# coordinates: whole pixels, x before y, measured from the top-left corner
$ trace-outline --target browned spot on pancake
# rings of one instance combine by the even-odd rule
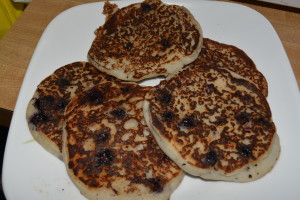
[[[163,187],[164,183],[165,184],[161,178],[147,178],[149,179],[145,178],[136,177],[134,178],[133,178],[132,182],[137,183],[142,183],[149,187],[151,191],[156,192],[162,192],[164,188]]]
[[[57,83],[59,87],[63,87],[68,86],[70,85],[70,81],[68,79],[64,78],[61,78],[57,80]]]
[[[235,119],[241,124],[245,124],[245,123],[250,121],[250,117],[251,115],[249,113],[243,112],[235,116]]]

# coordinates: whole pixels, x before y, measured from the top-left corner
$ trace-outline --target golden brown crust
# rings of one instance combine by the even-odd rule
[[[116,80],[116,78],[105,74],[96,69],[95,67],[88,63],[84,62],[76,62],[64,66],[58,69],[52,74],[43,80],[38,86],[34,96],[28,105],[28,109],[35,110],[34,112],[27,110],[32,113],[26,117],[31,131],[35,134],[40,134],[47,140],[51,140],[55,145],[54,146],[58,150],[55,152],[61,152],[62,148],[62,129],[64,109],[75,94],[84,89],[103,82]],[[53,146],[49,147],[43,146],[46,148],[53,148]]]
[[[111,191],[111,196],[122,197],[129,195],[137,196],[142,195],[146,198],[152,193],[160,195],[164,192],[169,196],[172,191],[168,191],[165,187],[177,179],[181,179],[182,175],[181,169],[166,156],[159,148],[155,140],[144,122],[142,108],[144,97],[149,88],[140,86],[132,83],[121,83],[111,82],[98,85],[91,89],[83,92],[73,99],[66,109],[65,141],[64,145],[65,151],[65,160],[69,173],[73,177],[75,184],[82,186],[81,191],[97,190],[100,197],[108,191]],[[140,187],[146,188],[146,194]]]
[[[266,80],[262,73],[258,71],[255,64],[249,56],[242,50],[232,45],[217,42],[208,38],[203,38],[203,44],[201,52],[196,60],[189,66],[197,65],[206,66],[211,67],[209,66],[221,67],[232,71],[246,78],[256,84],[256,85],[261,91],[266,98],[268,94],[268,85]]]
[[[185,163],[195,168],[199,169],[199,174],[213,170],[217,173],[228,175],[233,174],[242,169],[259,160],[267,155],[276,131],[274,123],[272,121],[270,108],[265,98],[254,84],[239,76],[224,69],[212,67],[195,66],[191,68],[187,68],[181,72],[165,81],[161,82],[157,87],[147,94],[147,98],[150,103],[149,111],[150,123],[159,139],[163,140],[165,144],[171,144],[173,149],[181,156]],[[159,145],[163,148],[164,145]]]
[[[88,53],[89,60],[98,68],[121,79],[136,81],[160,75],[164,75],[182,68],[184,64],[188,64],[194,60],[200,52],[202,43],[202,31],[200,26],[186,8],[175,5],[167,5],[158,0],[148,0],[141,3],[133,4],[117,10],[113,5],[106,3],[104,7],[104,13],[108,15],[107,19],[104,25],[97,30],[96,37]]]

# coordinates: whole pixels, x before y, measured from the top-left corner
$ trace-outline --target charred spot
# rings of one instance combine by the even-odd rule
[[[236,91],[235,93],[235,97],[236,96],[241,99],[241,100],[246,102],[250,102],[254,101],[253,97],[248,94],[244,94],[240,91]]]
[[[210,165],[212,166],[215,165],[216,161],[217,163],[217,155],[215,151],[211,151],[207,153],[205,157],[205,162]]]
[[[117,195],[119,194],[117,190],[113,188],[112,187],[113,192]]]
[[[146,179],[146,185],[147,183],[150,187],[152,191],[157,192],[161,192],[163,191],[162,180],[159,178],[148,178],[150,179]]]
[[[245,112],[243,112],[235,116],[235,118],[240,124],[244,124],[250,121],[250,114]]]
[[[228,122],[225,117],[218,117],[216,121],[214,123],[217,125],[224,125],[228,123]]]
[[[97,142],[104,142],[109,140],[111,136],[109,130],[108,130],[102,129],[104,130],[100,130],[95,136],[95,138]]]
[[[79,177],[80,181],[81,181],[85,184],[91,187],[98,187],[99,185],[99,184],[96,180],[92,179],[86,179],[82,177]]]
[[[253,84],[251,84],[247,81],[243,79],[236,78],[232,78],[232,82],[238,84],[238,85],[242,85],[246,87],[248,89],[252,91],[257,91],[257,89],[255,85]]]
[[[45,104],[45,105],[52,104],[54,101],[55,100],[53,96],[49,95],[45,96],[44,95],[41,99],[40,97],[40,103]]]
[[[106,149],[100,149],[97,153],[96,151],[95,160],[95,167],[104,166],[106,166],[111,165],[115,157],[115,156],[112,150]]]
[[[148,12],[152,9],[150,5],[146,3],[142,3],[141,6],[142,11],[144,12]]]
[[[101,168],[100,170],[97,166],[96,169],[94,165],[90,165],[82,172],[87,175],[92,175],[101,173]]]
[[[86,97],[87,101],[94,104],[99,104],[103,102],[103,94],[99,91],[96,90],[96,89],[92,89],[87,93]]]
[[[268,121],[268,119],[267,121],[265,117],[259,117],[259,118],[255,120],[255,122],[258,126],[259,125],[267,127],[270,127],[271,126],[271,122]]]
[[[62,87],[69,86],[70,85],[70,81],[68,79],[64,78],[61,78],[57,80],[57,82],[58,86]]]
[[[43,110],[48,109],[53,106],[55,100],[53,96],[49,95],[45,95],[47,96],[43,96],[36,100],[35,103],[35,107],[40,110],[42,111]]]
[[[71,170],[74,166],[74,163],[75,162],[71,161],[68,163],[68,166]]]
[[[60,110],[64,110],[67,105],[68,105],[69,101],[64,98],[59,98],[56,104],[56,107]]]
[[[173,113],[171,112],[165,112],[164,114],[163,112],[163,117],[164,121],[171,121],[174,117]]]
[[[189,128],[195,126],[195,122],[193,117],[191,116],[190,116],[183,118],[183,119],[180,125],[182,126],[189,127]]]
[[[36,126],[37,126],[37,124],[45,122],[49,119],[48,118],[44,113],[37,113],[35,114],[31,117],[30,122]]]
[[[171,94],[167,93],[169,92],[164,92],[164,94],[163,92],[159,98],[159,101],[163,103],[169,103],[170,102],[172,98]]]
[[[162,47],[162,50],[166,50],[167,48],[171,46],[170,41],[166,39],[163,39],[158,42]]]
[[[119,89],[123,92],[121,93],[126,93],[130,91],[130,88],[128,87],[124,87]]]
[[[126,47],[124,48],[128,50],[132,49],[133,45],[134,44],[130,42],[128,43],[123,47]]]
[[[168,162],[172,162],[169,157],[165,154],[163,152],[162,157],[162,161],[168,163]]]
[[[123,109],[120,108],[112,111],[111,110],[111,114],[115,117],[119,119],[123,119],[124,118],[126,113],[125,112]]]
[[[132,180],[133,183],[143,184],[149,187],[150,187],[150,189],[154,192],[162,192],[163,190],[163,186],[164,184],[162,179],[158,178],[149,178],[145,179],[140,177],[136,177],[132,178]]]
[[[91,181],[90,179],[87,183],[89,186],[94,187],[98,187],[99,185],[99,184],[96,180],[92,179]]]
[[[251,157],[252,153],[252,152],[251,148],[244,146],[242,146],[238,148],[238,151],[240,155],[246,158],[247,158]]]
[[[151,113],[151,117],[152,119],[153,125],[159,129],[159,130],[164,130],[164,125],[162,123],[155,114]],[[164,134],[164,132],[162,131],[162,132],[159,133]],[[151,104],[150,106],[150,111],[151,109]]]

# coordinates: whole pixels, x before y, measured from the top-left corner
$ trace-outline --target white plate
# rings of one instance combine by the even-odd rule
[[[183,5],[189,9],[202,26],[204,32],[204,36],[222,42],[235,45],[245,51],[254,61],[259,69],[265,76],[269,84],[269,95],[268,99],[281,142],[282,152],[279,161],[271,172],[259,180],[248,183],[235,183],[204,181],[198,178],[185,177],[182,183],[170,198],[174,200],[184,199],[191,200],[203,199],[207,200],[218,199],[242,200],[277,199],[300,199],[300,175],[299,171],[300,161],[300,134],[299,130],[300,116],[300,99],[298,87],[288,59],[280,40],[270,23],[260,14],[253,10],[240,5],[221,2],[186,0],[166,3],[175,3]],[[78,6],[70,9],[57,16],[48,26],[41,38],[30,63],[19,95],[11,125],[6,147],[3,170],[3,185],[6,197],[15,200],[23,199],[38,200],[52,199],[57,200],[71,199],[76,200],[85,199],[75,187],[68,177],[63,163],[46,151],[37,142],[30,142],[32,137],[28,129],[25,117],[26,106],[40,81],[50,74],[56,69],[66,64],[76,61],[87,61],[87,52],[94,37],[94,30],[105,21],[102,12],[103,3],[94,3]],[[118,3],[121,8],[133,1],[119,1]],[[146,84],[155,84],[151,81]]]

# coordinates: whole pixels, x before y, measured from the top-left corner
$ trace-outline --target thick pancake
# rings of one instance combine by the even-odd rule
[[[255,64],[249,56],[242,50],[232,45],[222,43],[206,38],[203,39],[203,44],[201,52],[196,60],[188,67],[192,67],[194,65],[209,66],[221,67],[232,71],[246,78],[256,84],[256,85],[261,91],[266,98],[268,94],[268,85],[266,80],[262,73],[258,71]]]
[[[65,113],[66,119],[63,138],[64,143],[63,148],[63,154],[68,173],[72,180],[79,189],[81,193],[89,199],[118,199],[122,200],[126,199],[130,200],[151,199],[169,199],[170,194],[177,188],[183,177],[183,171],[163,153],[150,132],[143,117],[143,107],[144,96],[150,87],[142,87],[134,83],[125,83],[111,82],[98,85],[93,88],[83,92],[73,99],[67,107]]]
[[[43,80],[38,86],[33,97],[30,101],[27,108],[26,117],[30,131],[37,142],[38,142],[47,150],[56,156],[61,158],[62,142],[62,129],[64,109],[74,95],[85,88],[91,87],[97,84],[109,81],[116,80],[116,78],[103,73],[90,64],[85,62],[76,62],[64,66],[58,69],[52,74]]]
[[[104,7],[104,14],[108,15],[105,23],[96,32],[96,36],[88,53],[89,61],[95,65],[100,70],[123,80],[136,81],[161,75],[167,75],[179,70],[185,65],[190,63],[196,59],[201,49],[202,43],[202,31],[199,24],[188,10],[181,6],[164,4],[158,0],[146,0],[141,3],[132,4],[126,7],[119,9],[114,5],[107,2]]]
[[[185,171],[193,175],[212,180],[221,180],[239,182],[245,182],[258,179],[271,170],[279,156],[280,148],[278,137],[276,134],[276,129],[271,117],[271,112],[267,101],[257,87],[251,82],[234,73],[224,69],[211,67],[199,67],[188,68],[168,79],[162,82],[148,93],[144,105],[144,114],[146,122],[162,150],[179,166]]]

